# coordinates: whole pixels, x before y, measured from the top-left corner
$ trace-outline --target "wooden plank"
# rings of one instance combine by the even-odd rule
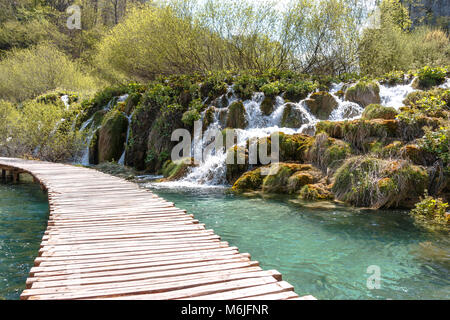
[[[257,261],[251,260],[250,254],[241,254],[236,247],[232,247],[186,211],[178,208],[172,203],[133,183],[87,168],[61,164],[10,158],[0,158],[0,168],[14,174],[14,180],[21,173],[27,173],[47,191],[49,202],[49,217],[47,228],[44,233],[38,254],[26,283],[27,287],[21,295],[21,299],[250,299],[315,299],[311,296],[299,297],[290,285],[282,281],[281,274],[273,270],[263,271]]]

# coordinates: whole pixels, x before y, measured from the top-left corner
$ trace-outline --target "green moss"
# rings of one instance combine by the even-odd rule
[[[263,192],[268,193],[279,193],[288,192],[288,180],[290,177],[297,169],[295,165],[279,164],[278,172],[272,175],[268,175],[264,178],[262,188]]]
[[[128,125],[128,120],[122,112],[116,110],[108,113],[103,119],[101,127],[99,131],[98,147],[99,153],[98,151],[99,162],[112,161],[118,161],[124,150],[124,146],[126,138],[126,133]]]
[[[266,96],[261,104],[261,110],[264,115],[269,115],[273,112],[274,108],[274,98],[270,97],[271,96]]]
[[[322,132],[317,134],[313,137],[312,142],[308,147],[306,152],[306,156],[307,160],[315,165],[319,168],[324,172],[327,172],[328,169],[334,169],[346,158],[351,154],[351,149],[348,143],[343,141],[331,138],[326,134],[326,133]]]
[[[317,133],[323,132],[327,133],[330,137],[344,140],[344,141],[349,143],[355,148],[362,151],[367,151],[371,148],[368,143],[371,137],[376,138],[380,141],[383,141],[392,138],[398,137],[401,133],[399,129],[399,124],[396,120],[374,119],[371,120],[359,119],[358,120],[344,121],[322,121],[317,124],[316,129]]]
[[[387,107],[377,104],[371,104],[365,108],[362,115],[362,118],[370,120],[371,119],[395,119],[395,118],[398,113],[395,108],[391,107]]]
[[[178,180],[184,176],[188,173],[188,169],[191,167],[192,159],[188,159],[184,158],[186,159],[181,159],[176,161],[166,160],[161,170],[161,172],[167,180],[171,181],[174,180]]]
[[[304,186],[300,190],[299,194],[299,198],[305,200],[315,201],[320,200],[329,200],[333,199],[333,196],[329,189],[324,185],[322,184],[308,184]]]
[[[236,101],[229,106],[228,111],[226,125],[227,128],[237,128],[244,129],[247,125],[247,120],[245,116],[245,108],[242,102],[243,101]]]
[[[261,170],[262,169],[258,168],[251,171],[245,173],[233,184],[232,191],[238,192],[251,191],[260,189],[261,186],[263,182],[263,176],[261,176]]]
[[[423,192],[428,184],[428,172],[421,167],[413,165],[406,161],[400,160],[385,160],[369,157],[355,157],[347,160],[337,171],[335,175],[335,181],[332,189],[337,199],[358,206],[377,208],[386,207],[408,206],[411,200],[417,199]]]

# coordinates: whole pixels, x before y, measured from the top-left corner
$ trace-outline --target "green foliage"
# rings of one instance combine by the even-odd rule
[[[6,58],[0,61],[0,99],[9,100],[13,102],[20,102],[57,88],[62,88],[68,90],[89,92],[95,89],[97,85],[93,78],[85,74],[76,63],[72,62],[66,55],[53,46],[45,44],[41,44],[27,49],[13,50],[7,54]]]
[[[429,88],[440,84],[444,82],[445,78],[446,75],[448,71],[447,68],[441,68],[437,67],[433,68],[428,66],[425,66],[416,73],[416,75],[418,78],[419,82],[419,86],[422,88]]]
[[[385,74],[381,79],[381,82],[385,83],[389,85],[396,85],[403,84],[404,82],[404,72],[402,71],[397,71],[395,70]]]
[[[289,100],[294,101],[298,101],[302,99],[306,98],[306,96],[317,88],[317,83],[309,81],[300,81],[302,82],[291,83],[286,85],[285,88],[285,97]]]
[[[426,128],[424,137],[421,139],[419,139],[419,146],[423,148],[424,150],[435,154],[438,158],[442,160],[446,172],[450,174],[450,155],[449,151],[450,147],[450,126],[446,127],[441,127],[437,130],[433,131],[428,128]]]
[[[0,152],[1,156],[20,157],[27,155],[44,160],[51,161],[72,161],[78,156],[83,146],[83,136],[78,132],[72,130],[72,114],[59,105],[39,103],[35,101],[26,101],[19,110],[8,102],[0,101],[0,119],[4,124],[0,130]]]
[[[410,214],[418,223],[423,225],[427,227],[431,227],[429,223],[437,225],[446,226],[450,223],[450,215],[446,211],[449,206],[449,204],[445,202],[440,198],[434,198],[430,196],[425,191],[425,195],[420,202],[416,203],[415,208],[411,210]]]
[[[261,91],[268,97],[273,97],[277,95],[281,92],[283,88],[280,82],[279,81],[275,81],[264,85],[261,87]]]
[[[201,116],[199,112],[195,109],[190,109],[184,113],[181,120],[186,126],[191,127],[193,126],[195,121],[197,121],[201,119]]]
[[[408,15],[407,9],[401,4],[399,0],[384,0],[380,6],[381,15],[379,21],[375,25],[364,30],[360,44],[360,67],[363,74],[378,76],[394,71],[420,68],[425,65],[436,66],[444,66],[450,64],[450,42],[448,36],[444,31],[437,29],[431,29],[429,26],[417,27],[410,31],[411,22]]]

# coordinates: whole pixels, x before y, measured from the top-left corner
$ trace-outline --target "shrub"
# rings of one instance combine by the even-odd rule
[[[270,97],[274,97],[279,94],[282,90],[282,86],[280,82],[279,81],[275,81],[264,85],[261,87],[261,91],[263,92],[265,96]]]
[[[397,85],[402,84],[405,82],[404,78],[404,72],[402,71],[392,71],[388,73],[387,73],[382,77],[380,81],[381,83],[385,83],[389,85]]]
[[[93,91],[98,85],[97,81],[83,72],[77,64],[73,62],[63,53],[53,46],[46,44],[41,44],[27,49],[13,50],[6,55],[6,58],[0,61],[0,98],[14,102],[20,102],[57,88],[67,89],[68,90],[89,92]]]
[[[426,89],[441,84],[445,81],[445,77],[447,73],[447,68],[443,68],[437,67],[433,68],[428,66],[425,66],[416,73],[416,75],[418,78],[418,85],[420,88],[424,88]]]
[[[450,167],[449,169],[450,161],[450,155],[449,151],[450,141],[450,127],[441,127],[435,131],[433,131],[428,128],[425,130],[425,134],[423,138],[419,140],[419,146],[425,150],[434,154],[443,161],[444,167],[447,173],[450,173]]]
[[[185,112],[184,112],[181,120],[186,126],[191,127],[193,126],[195,121],[200,120],[201,116],[199,112],[195,109],[191,109]]]
[[[446,213],[446,211],[450,204],[444,202],[441,198],[434,198],[430,196],[425,191],[425,195],[420,202],[416,203],[415,208],[410,211],[410,215],[418,222],[421,224],[427,225],[430,223],[447,226],[450,222],[450,214]]]
[[[309,93],[313,92],[317,87],[317,83],[316,83],[309,81],[302,81],[300,82],[290,83],[285,86],[285,93],[284,97],[289,100],[294,101],[298,101],[303,99],[307,97]]]

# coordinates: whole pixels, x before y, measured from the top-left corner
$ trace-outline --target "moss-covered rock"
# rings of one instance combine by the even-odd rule
[[[333,195],[328,185],[321,183],[318,183],[314,184],[309,184],[305,185],[300,189],[299,196],[300,199],[307,200],[315,201],[322,200],[331,200],[333,199]]]
[[[227,150],[226,178],[229,184],[233,184],[243,173],[247,171],[249,167],[248,154],[248,150],[242,147],[235,146]]]
[[[135,168],[138,170],[144,170],[146,167],[146,160],[148,144],[148,136],[154,122],[158,115],[159,109],[157,105],[152,101],[147,100],[137,106],[131,120],[131,127],[125,160],[126,164]]]
[[[424,165],[422,166],[432,165],[432,163],[437,159],[429,152],[428,152],[416,144],[408,144],[404,146],[399,150],[399,155],[403,158],[408,160],[417,165]]]
[[[327,173],[327,171],[331,169],[332,171],[338,167],[342,162],[345,159],[351,155],[351,149],[349,144],[343,141],[332,138],[330,138],[326,133],[322,132],[313,137],[313,141],[307,149],[306,152],[306,157],[307,161],[312,163],[322,170],[323,172]]]
[[[357,103],[363,107],[365,107],[371,104],[379,104],[381,101],[379,93],[380,91],[378,84],[376,82],[360,81],[353,86],[347,89],[345,93],[345,99],[349,101]]]
[[[164,175],[165,179],[163,180],[169,181],[178,180],[182,178],[188,174],[189,170],[193,163],[193,159],[186,158],[175,161],[167,160],[164,164],[160,172]]]
[[[393,138],[401,136],[401,132],[399,129],[399,122],[395,120],[375,119],[370,120],[360,119],[355,120],[345,121],[322,121],[317,124],[316,129],[316,133],[326,132],[330,137],[343,140],[351,144],[355,148],[364,151],[368,151],[370,148],[370,138],[375,138],[379,141],[384,141]]]
[[[413,165],[407,161],[401,160],[384,160],[376,158],[360,156],[358,157],[349,158],[337,171],[334,178],[335,179],[332,190],[338,200],[344,201],[356,206],[377,208],[386,207],[408,207],[421,196],[428,185],[429,180],[427,171],[422,167]]]
[[[274,111],[275,99],[275,98],[270,96],[266,96],[262,102],[260,107],[263,114],[266,115],[270,115]]]
[[[284,108],[281,121],[281,126],[283,127],[294,128],[298,128],[302,126],[304,124],[309,123],[309,120],[306,113],[295,104],[293,103],[286,103],[284,107]]]
[[[308,149],[314,140],[314,137],[309,136],[304,134],[286,134],[282,132],[278,132],[279,150],[279,160],[282,162],[292,161],[301,162],[305,162],[305,153]],[[268,157],[271,152],[271,145],[272,143],[270,135],[269,137],[262,139],[262,138],[257,140],[257,149],[258,155],[266,150]],[[247,149],[249,149],[248,142],[247,143]],[[260,165],[260,162],[256,163]],[[261,150],[259,149],[264,148]]]
[[[117,111],[110,111],[103,120],[101,128],[99,129],[98,144],[98,159],[100,163],[108,161],[119,160],[124,150],[125,146],[126,136],[128,125],[128,120],[125,115],[121,112]]]
[[[140,93],[133,93],[129,95],[125,102],[125,106],[124,111],[127,115],[131,115],[134,110],[139,103],[142,96]]]
[[[313,115],[314,115],[319,119],[324,120],[328,119],[331,113],[338,105],[338,103],[334,97],[328,92],[321,91],[312,94],[309,99],[305,100],[307,106]]]
[[[417,78],[413,81],[412,87],[416,89],[426,90],[434,86],[442,84],[445,80],[446,75],[448,70],[445,68],[440,68],[438,67],[434,68],[427,66],[425,66],[417,72]]]
[[[216,110],[215,107],[211,106],[206,110],[204,115],[203,120],[202,126],[204,131],[214,122],[214,115]]]
[[[395,119],[398,113],[395,108],[391,107],[387,107],[377,104],[369,104],[364,110],[362,116],[362,118],[370,120],[373,119]]]
[[[273,170],[274,174],[267,175],[263,180],[262,189],[263,193],[293,193],[297,191],[305,184],[320,179],[321,175],[321,172],[310,165],[291,163],[278,163],[278,170]]]
[[[228,108],[227,118],[226,123],[226,127],[231,128],[235,128],[244,129],[247,125],[246,113],[245,108],[242,102],[243,101],[236,101],[231,104]]]
[[[238,192],[251,191],[260,189],[261,186],[263,182],[263,177],[261,174],[261,168],[258,168],[253,170],[245,173],[234,183],[232,187],[232,191]]]

